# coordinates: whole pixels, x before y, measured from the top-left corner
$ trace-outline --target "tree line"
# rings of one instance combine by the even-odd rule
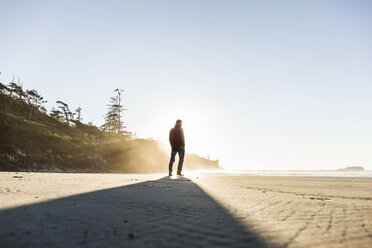
[[[34,89],[29,90],[23,88],[23,83],[18,79],[17,83],[14,78],[7,84],[0,83],[0,93],[2,96],[1,103],[3,106],[3,111],[7,113],[14,112],[18,112],[11,107],[16,103],[24,105],[23,113],[27,108],[27,116],[24,116],[29,120],[38,121],[38,114],[41,113],[45,114],[60,122],[70,126],[90,128],[109,134],[121,134],[119,135],[130,134],[125,129],[123,118],[123,112],[126,111],[122,103],[122,96],[123,90],[119,89],[114,90],[115,95],[110,98],[107,112],[104,116],[104,124],[99,127],[94,126],[92,122],[83,125],[82,110],[81,106],[72,111],[70,107],[67,103],[60,100],[56,101],[57,106],[52,108],[50,112],[48,113],[44,105],[47,102],[41,94]]]

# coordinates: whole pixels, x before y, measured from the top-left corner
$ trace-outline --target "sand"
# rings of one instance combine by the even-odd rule
[[[169,178],[159,174],[78,174],[56,173],[18,173],[2,172],[0,176],[0,247],[372,247],[372,179],[342,178],[266,177],[191,174],[184,178]]]

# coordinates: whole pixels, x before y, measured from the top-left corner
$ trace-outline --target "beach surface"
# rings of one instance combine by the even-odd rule
[[[372,179],[360,178],[292,177],[281,177],[214,175],[192,173],[180,178],[171,178],[158,174],[89,174],[0,172],[0,247],[372,247]]]

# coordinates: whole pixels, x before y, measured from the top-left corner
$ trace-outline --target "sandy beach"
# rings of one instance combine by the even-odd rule
[[[229,176],[225,175],[190,174],[183,178],[171,178],[158,174],[88,174],[1,172],[0,177],[0,247],[372,247],[372,179],[350,178]]]

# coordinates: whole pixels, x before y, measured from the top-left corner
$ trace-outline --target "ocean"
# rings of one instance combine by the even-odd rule
[[[233,176],[235,175],[238,176],[282,176],[305,177],[342,177],[347,178],[351,177],[356,178],[372,178],[372,170],[354,171],[350,171],[328,170],[225,170],[221,171],[215,171],[211,173],[213,174]]]

